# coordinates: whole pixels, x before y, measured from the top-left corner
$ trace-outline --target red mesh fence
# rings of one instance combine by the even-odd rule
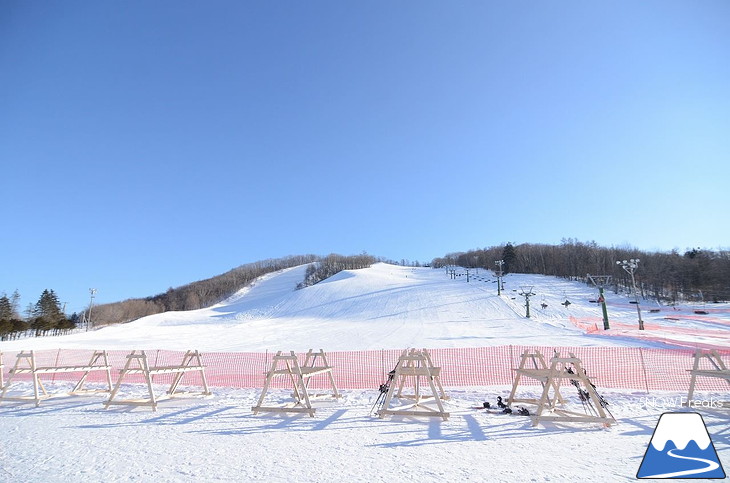
[[[526,350],[540,350],[547,362],[556,351],[565,356],[572,353],[581,359],[589,376],[597,387],[650,391],[655,390],[687,391],[690,383],[690,371],[694,362],[694,349],[656,349],[625,347],[572,347],[499,346],[495,347],[429,349],[434,366],[441,367],[441,383],[447,387],[511,385],[513,381],[513,369],[519,366],[521,354]],[[374,389],[385,381],[388,372],[395,367],[402,350],[356,351],[327,352],[326,357],[333,370],[334,381],[339,389]],[[201,354],[208,385],[215,387],[248,388],[262,388],[267,370],[271,367],[274,353],[212,352]],[[93,351],[87,350],[35,350],[36,367],[84,366],[90,363]],[[185,353],[181,351],[146,350],[150,367],[181,365]],[[718,378],[697,378],[697,391],[728,391],[730,387],[726,381]],[[110,364],[113,368],[112,380],[116,382],[119,372],[126,364],[128,351],[107,351]],[[42,374],[42,380],[67,381],[78,381],[81,373]],[[4,377],[7,381],[9,370],[15,365],[17,352],[7,352],[2,355]],[[326,374],[311,377],[310,388],[325,389],[330,385]],[[189,372],[184,375],[181,385],[197,385],[201,383],[199,373]],[[104,383],[106,379],[105,371],[93,371],[87,377],[88,383]],[[290,388],[292,383],[284,377],[273,379],[273,387]],[[155,383],[170,383],[173,375],[155,375]],[[125,377],[124,383],[144,383],[141,375]],[[725,361],[730,361],[730,350],[717,351]],[[701,368],[712,369],[708,361],[703,360]],[[303,364],[305,354],[299,353],[299,363]],[[29,380],[31,375],[19,375],[16,377]],[[104,363],[100,358],[96,365]]]
[[[694,327],[677,327],[671,324],[671,320],[665,325],[654,323],[644,323],[645,331],[638,331],[638,323],[628,324],[614,321],[610,322],[610,330],[603,330],[603,320],[598,317],[589,317],[577,318],[572,316],[568,318],[572,324],[588,333],[607,337],[616,336],[620,337],[629,335],[631,337],[647,341],[664,343],[669,345],[696,349],[717,350],[724,350],[730,347],[730,332],[725,329],[710,329]],[[702,317],[701,322],[710,322],[721,325],[729,325],[727,321]],[[694,316],[682,316],[683,319],[701,319]]]

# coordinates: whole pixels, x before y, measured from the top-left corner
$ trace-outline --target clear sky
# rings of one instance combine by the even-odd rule
[[[715,249],[730,246],[730,27],[730,2],[725,0],[587,1],[251,1],[80,1],[34,2],[6,0],[0,4],[0,195],[4,232],[0,240],[0,293],[20,290],[23,306],[36,301],[44,288],[54,289],[69,313],[85,308],[92,286],[100,303],[151,295],[258,260],[296,254],[360,253],[425,262],[448,253],[506,243],[559,243],[563,237],[659,252],[692,247]]]

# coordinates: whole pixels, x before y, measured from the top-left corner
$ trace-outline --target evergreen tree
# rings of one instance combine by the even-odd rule
[[[515,249],[511,243],[507,243],[504,248],[502,254],[502,259],[504,262],[503,268],[504,274],[510,273],[512,267],[514,267],[517,257]]]
[[[0,320],[10,320],[13,316],[13,312],[12,305],[10,299],[5,295],[0,296]]]
[[[25,320],[26,320],[30,321],[33,317],[33,315],[35,308],[34,304],[30,303],[29,303],[24,311],[25,316]]]
[[[46,332],[52,329],[64,327],[66,318],[61,309],[58,298],[54,291],[45,289],[33,309],[33,319],[30,327],[36,330],[36,337],[42,332]]]
[[[10,300],[7,296],[4,295],[0,297],[0,340],[6,340],[13,328],[12,321],[12,308]]]
[[[21,318],[19,310],[20,299],[20,295],[17,288],[10,297],[10,301],[12,313],[12,317],[17,319]]]
[[[9,299],[4,293],[0,298],[0,340],[7,340],[16,338],[22,332],[28,329],[27,323],[21,321],[17,312],[17,308],[19,296],[17,289]]]
[[[26,322],[22,320],[18,319],[13,319],[12,322],[12,331],[15,335],[16,338],[19,334],[24,332],[30,329],[30,325]]]

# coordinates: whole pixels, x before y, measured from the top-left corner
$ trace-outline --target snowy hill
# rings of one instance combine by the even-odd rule
[[[584,284],[541,275],[508,274],[505,278],[505,291],[498,297],[495,281],[486,270],[471,270],[468,283],[465,271],[453,279],[443,269],[415,268],[378,263],[367,269],[342,272],[313,286],[298,291],[295,286],[304,279],[305,265],[266,275],[220,304],[200,310],[157,314],[129,323],[66,336],[29,339],[1,343],[4,350],[65,348],[154,349],[223,351],[305,350],[312,347],[322,347],[330,351],[414,347],[440,348],[509,345],[595,346],[618,345],[665,346],[705,343],[728,347],[728,306],[714,308],[722,318],[692,316],[691,308],[663,308],[644,302],[644,319],[651,330],[638,332],[636,310],[625,294],[618,295],[605,291],[613,329],[603,332],[600,306],[590,301],[597,297],[597,290]],[[526,318],[525,300],[519,292],[528,286],[532,290],[530,318]]]
[[[344,390],[341,401],[317,403],[316,417],[275,413],[254,415],[251,411],[260,390],[217,387],[213,396],[203,399],[172,399],[155,414],[145,409],[103,409],[104,394],[86,399],[61,395],[72,387],[68,381],[44,381],[47,390],[60,394],[35,408],[27,404],[0,404],[0,425],[5,451],[0,451],[0,481],[249,481],[391,481],[394,477],[423,481],[633,481],[661,413],[680,409],[687,392],[602,390],[618,423],[610,428],[553,423],[533,428],[529,418],[480,409],[483,401],[509,394],[510,387],[447,387],[449,420],[406,417],[374,418],[371,410],[379,394],[375,386],[370,390]],[[378,264],[368,269],[343,272],[312,287],[296,290],[306,268],[297,267],[270,274],[220,304],[199,311],[161,313],[130,323],[67,336],[27,339],[0,344],[0,350],[73,348],[136,349],[140,348],[215,351],[305,350],[312,347],[329,351],[413,347],[473,347],[507,345],[663,345],[656,337],[679,343],[727,344],[728,306],[705,308],[708,315],[696,316],[692,307],[645,307],[647,331],[638,332],[636,309],[625,296],[606,292],[612,328],[589,333],[601,316],[594,289],[583,284],[545,276],[512,274],[506,277],[505,291],[500,297],[488,272],[450,278],[444,270]],[[706,411],[704,416],[721,460],[729,461],[730,445],[727,435],[727,411]],[[569,407],[579,411],[582,403],[569,384],[564,388]],[[526,318],[521,288],[532,287],[531,319]],[[275,393],[282,404],[291,400],[290,389]],[[727,394],[705,394],[704,400],[727,400]],[[144,397],[144,385],[125,388]],[[33,389],[28,381],[18,391],[27,393]],[[537,389],[524,395],[538,398]],[[707,440],[693,435],[703,445]]]

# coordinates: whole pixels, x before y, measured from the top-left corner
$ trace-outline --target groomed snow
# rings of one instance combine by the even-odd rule
[[[200,310],[157,314],[130,323],[67,336],[26,339],[1,343],[4,350],[76,348],[186,350],[192,347],[202,351],[267,351],[286,350],[305,351],[310,348],[324,348],[329,351],[423,347],[430,348],[514,345],[595,346],[623,345],[665,347],[663,343],[639,339],[636,310],[625,293],[617,295],[606,289],[610,320],[618,325],[610,334],[587,334],[570,322],[570,317],[598,320],[602,328],[600,305],[589,301],[597,298],[597,290],[584,284],[541,275],[508,274],[505,278],[505,292],[499,297],[490,272],[471,270],[468,284],[464,271],[453,281],[443,269],[411,268],[379,263],[368,269],[342,272],[316,285],[298,291],[295,286],[303,280],[306,266],[296,267],[265,276],[222,303]],[[650,305],[646,301],[643,318],[647,324],[660,323],[665,327],[680,326],[694,330],[694,334],[670,334],[676,339],[706,341],[706,336],[698,337],[697,333],[721,331],[718,341],[730,344],[727,333],[730,323],[730,308],[726,305],[713,305],[713,310],[724,310],[726,325],[689,319],[667,322],[666,317],[692,313],[689,306],[680,312],[668,307],[655,314],[649,312]],[[531,319],[525,319],[524,297],[518,294],[526,287],[532,287]],[[653,330],[651,336],[667,336],[666,331]]]
[[[449,420],[402,417],[379,419],[369,414],[378,392],[345,390],[343,399],[333,403],[318,402],[316,417],[251,413],[260,391],[216,388],[209,398],[165,400],[156,413],[144,408],[103,407],[104,396],[58,397],[43,401],[40,407],[4,402],[0,406],[0,481],[17,482],[120,481],[268,481],[497,481],[633,481],[660,414],[679,410],[685,394],[600,390],[619,423],[609,428],[576,424],[547,424],[533,428],[528,418],[474,409],[509,393],[509,387],[447,388]],[[662,342],[637,339],[635,308],[626,297],[607,291],[610,319],[616,322],[620,336],[588,335],[569,321],[568,317],[601,319],[595,290],[582,284],[549,277],[512,274],[507,277],[505,295],[497,297],[495,284],[488,280],[449,278],[444,270],[416,269],[378,264],[369,269],[344,272],[320,284],[296,292],[294,286],[303,279],[303,266],[267,276],[223,303],[204,310],[156,315],[127,324],[62,337],[31,339],[0,343],[0,350],[76,348],[89,349],[155,349],[221,351],[305,350],[312,347],[329,351],[417,347],[472,347],[513,344],[566,346],[607,345],[665,346]],[[692,330],[703,343],[723,341],[729,320],[726,306],[715,306],[709,322],[692,318],[692,306],[645,314],[646,323],[661,324],[664,335],[692,343]],[[730,409],[700,409],[725,471],[730,465]],[[516,293],[522,287],[532,286],[531,320],[524,317],[524,299]],[[47,382],[49,393],[71,389],[68,383]],[[728,392],[701,395],[705,400],[729,401]],[[574,410],[581,402],[565,388]],[[131,386],[124,389],[143,395],[144,387]],[[285,401],[289,391],[278,391],[274,396]]]

